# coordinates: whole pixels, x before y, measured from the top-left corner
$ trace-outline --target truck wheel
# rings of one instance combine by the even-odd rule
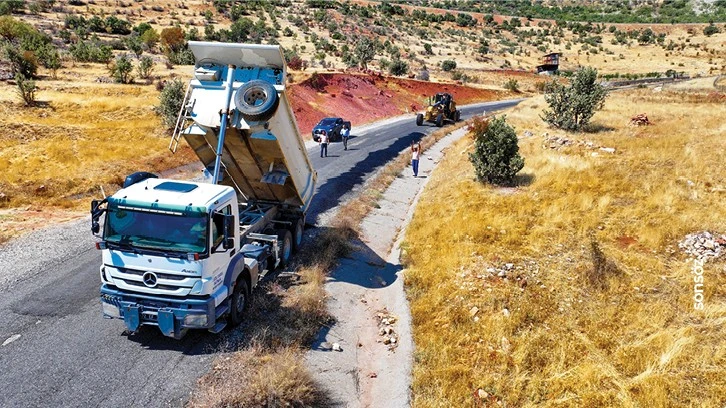
[[[276,111],[279,104],[279,98],[276,90],[272,84],[263,80],[251,80],[240,87],[237,91],[234,97],[235,106],[244,119],[251,121],[261,121],[269,119]]]
[[[287,266],[291,256],[292,252],[292,233],[287,229],[281,229],[277,230],[278,242],[280,246],[280,261],[279,266],[283,267]]]
[[[251,299],[248,285],[244,277],[240,277],[236,283],[233,291],[230,308],[230,322],[232,326],[237,326],[242,322],[246,313],[249,308],[250,301]]]
[[[292,244],[293,252],[297,252],[300,248],[303,239],[304,223],[302,218],[298,218],[293,224],[292,237],[293,237]]]
[[[423,114],[419,113],[416,117],[416,125],[418,126],[422,126],[423,122]]]
[[[436,119],[435,123],[437,127],[442,127],[443,125],[443,114],[439,114],[436,118]]]
[[[460,120],[460,111],[456,110],[454,114],[454,122],[459,122]]]

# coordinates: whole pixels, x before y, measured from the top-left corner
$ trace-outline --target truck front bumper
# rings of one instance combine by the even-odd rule
[[[126,292],[104,284],[100,290],[104,317],[123,319],[129,331],[137,331],[141,325],[157,325],[164,335],[178,339],[182,337],[187,329],[191,328],[202,329],[210,329],[214,327],[217,321],[228,309],[223,302],[219,307],[215,307],[215,300],[211,296],[205,299],[179,299],[166,297],[152,296]]]

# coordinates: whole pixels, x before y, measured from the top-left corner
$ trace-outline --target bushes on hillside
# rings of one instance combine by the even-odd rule
[[[441,64],[441,66],[442,70],[447,72],[456,69],[457,65],[455,61],[451,60],[444,60]]]
[[[111,47],[107,45],[103,45],[98,42],[83,41],[79,41],[69,46],[69,51],[74,60],[81,62],[90,62],[107,63],[111,61],[113,55]]]
[[[174,127],[176,123],[178,115],[181,109],[184,96],[184,86],[182,82],[179,78],[174,78],[166,83],[160,94],[160,103],[156,110],[157,114],[161,116],[162,123],[168,128]]]
[[[26,106],[31,106],[35,105],[36,99],[36,95],[37,87],[34,81],[25,77],[19,73],[15,75],[15,80],[18,88],[17,90],[18,94],[21,98]]]
[[[570,86],[566,86],[554,80],[546,87],[545,100],[551,109],[543,111],[542,120],[555,127],[566,130],[579,130],[586,126],[596,111],[602,108],[608,92],[597,82],[597,70],[587,67],[579,70],[572,79]]]
[[[515,176],[524,166],[524,160],[519,154],[516,132],[506,121],[506,116],[502,115],[490,120],[476,118],[470,128],[475,140],[475,147],[469,158],[474,167],[477,181],[499,185],[509,185],[513,184]]]
[[[117,57],[113,64],[109,67],[109,71],[112,76],[116,82],[124,84],[132,83],[133,79],[132,73],[133,71],[133,66],[129,58],[125,55],[120,55],[122,56]]]

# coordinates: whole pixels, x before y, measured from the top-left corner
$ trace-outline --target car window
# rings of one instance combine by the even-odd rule
[[[319,122],[319,125],[329,125],[334,123],[334,119],[328,118],[324,119]]]

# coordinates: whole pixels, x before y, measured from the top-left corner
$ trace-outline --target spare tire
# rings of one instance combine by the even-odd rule
[[[269,119],[276,111],[279,104],[279,98],[275,87],[270,83],[263,80],[252,80],[241,86],[237,91],[234,97],[234,101],[237,109],[245,120],[252,121],[263,121]]]

